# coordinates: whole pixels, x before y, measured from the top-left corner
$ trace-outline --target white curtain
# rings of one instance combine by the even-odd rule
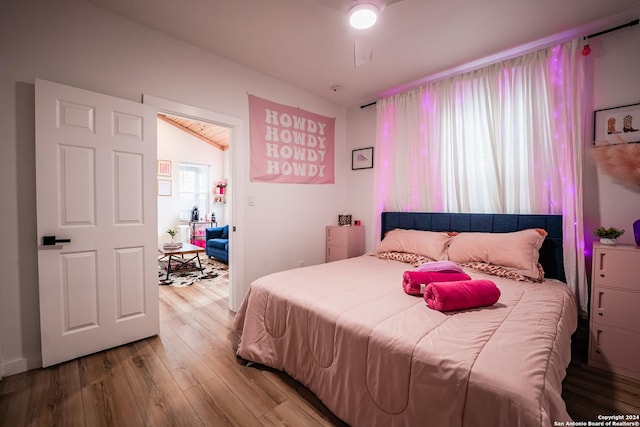
[[[567,282],[576,295],[583,315],[587,312],[587,296],[582,219],[582,163],[586,118],[586,98],[584,90],[584,59],[581,55],[582,41],[576,40],[471,72],[449,78],[377,102],[377,133],[375,161],[376,239],[379,239],[379,220],[381,211],[405,211],[562,214],[564,219],[564,257]]]

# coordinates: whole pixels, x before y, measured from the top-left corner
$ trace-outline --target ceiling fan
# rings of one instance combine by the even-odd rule
[[[371,62],[373,46],[371,28],[375,23],[377,19],[385,8],[403,0],[307,0],[307,1],[338,10],[343,12],[356,32],[354,43],[354,59],[355,67],[357,68]]]

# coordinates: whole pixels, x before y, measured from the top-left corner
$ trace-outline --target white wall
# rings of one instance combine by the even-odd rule
[[[41,366],[37,265],[37,246],[35,181],[34,80],[40,78],[139,102],[144,93],[236,118],[243,124],[235,149],[234,170],[239,172],[237,182],[233,183],[237,205],[233,220],[239,231],[232,236],[237,245],[239,270],[233,280],[245,292],[251,281],[264,274],[298,266],[301,259],[308,265],[324,262],[324,224],[334,224],[336,216],[346,205],[346,177],[350,156],[345,145],[345,110],[284,83],[132,22],[81,0],[23,0],[4,3],[0,19],[0,142],[2,146],[0,165],[3,175],[0,185],[2,200],[0,211],[3,228],[3,243],[0,252],[4,264],[0,298],[0,375],[6,375]],[[249,182],[248,93],[280,103],[299,107],[315,113],[336,118],[336,175],[334,185],[280,185]],[[246,207],[248,194],[255,196],[255,206]]]
[[[166,232],[169,228],[177,229],[179,224],[188,225],[188,221],[180,221],[179,217],[180,209],[179,184],[179,164],[182,162],[209,166],[209,173],[210,201],[208,210],[199,213],[209,218],[211,211],[215,213],[218,224],[222,225],[226,224],[225,205],[213,204],[213,191],[217,182],[228,178],[225,171],[225,152],[161,120],[158,120],[158,134],[157,138],[158,148],[158,159],[170,160],[172,165],[172,176],[159,178],[172,181],[172,196],[158,196],[158,240],[163,243],[171,240]]]
[[[640,67],[640,26],[634,26],[593,39],[590,44],[592,48],[594,80],[593,95],[594,109],[599,109],[636,103],[640,103],[640,85],[638,79]],[[600,226],[623,228],[627,231],[617,240],[621,243],[635,244],[632,225],[635,220],[640,219],[640,187],[621,182],[599,172],[591,155],[592,145],[590,139],[586,145],[586,150],[584,173],[584,199],[585,232],[588,249],[595,238],[591,232]]]
[[[374,189],[373,185],[374,179],[374,169],[351,170],[350,163],[347,182],[348,188],[348,203],[346,209],[353,215],[353,219],[360,219],[365,229],[366,242],[365,246],[367,250],[372,250],[377,240],[374,231]],[[364,108],[357,106],[349,108],[347,112],[347,136],[349,154],[352,150],[375,146],[376,136],[376,119],[377,113],[375,104]],[[374,160],[377,153],[374,148]]]

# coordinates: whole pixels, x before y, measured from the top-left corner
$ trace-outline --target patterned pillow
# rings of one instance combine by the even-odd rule
[[[526,281],[539,283],[544,281],[544,271],[542,267],[538,262],[537,266],[538,272],[538,277],[529,277],[502,266],[479,262],[470,262],[468,263],[463,263],[462,266],[469,268],[488,274],[511,279],[517,281]]]
[[[426,257],[421,255],[411,253],[390,251],[391,252],[382,252],[377,254],[377,258],[384,259],[393,260],[401,262],[410,264],[414,267],[418,267],[418,266],[430,261],[434,261]]]

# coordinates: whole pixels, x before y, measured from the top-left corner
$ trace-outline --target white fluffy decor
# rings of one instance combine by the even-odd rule
[[[604,146],[594,148],[594,155],[598,168],[605,173],[613,177],[621,180],[625,182],[640,186],[640,143],[629,143],[627,144],[620,144]]]

